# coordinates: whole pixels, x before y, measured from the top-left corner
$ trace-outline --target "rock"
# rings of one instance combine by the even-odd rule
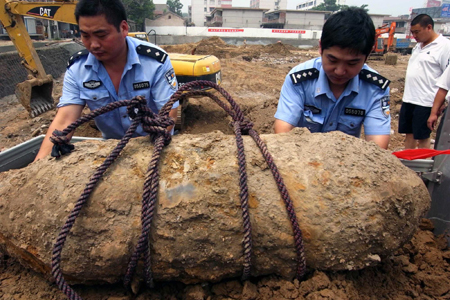
[[[195,286],[190,286],[186,287],[185,291],[185,295],[184,299],[187,300],[203,300],[207,298],[206,294],[204,290],[201,286],[202,285],[193,285]]]
[[[395,54],[391,53],[387,53],[386,55],[385,53],[385,64],[388,65],[395,65],[397,64],[398,56]]]
[[[433,231],[434,229],[434,225],[432,221],[429,219],[423,218],[420,220],[419,227],[422,231],[423,230]]]
[[[242,292],[242,299],[245,300],[253,300],[257,298],[258,297],[258,293],[257,286],[249,281],[245,281]]]
[[[340,133],[312,134],[305,129],[296,129],[287,134],[261,136],[272,154],[287,187],[303,233],[306,261],[309,268],[321,270],[354,270],[377,264],[381,259],[389,256],[411,238],[430,203],[428,191],[420,178],[389,152],[371,143]],[[189,284],[207,281],[212,282],[241,275],[243,267],[243,241],[242,213],[240,207],[235,137],[215,132],[202,135],[176,135],[161,157],[158,202],[150,236],[154,280],[164,281],[175,280]],[[117,140],[77,142],[75,152],[56,160],[52,158],[42,159],[23,169],[0,172],[0,246],[8,253],[34,269],[49,276],[53,243],[89,178],[115,146]],[[142,187],[153,149],[147,138],[137,138],[130,141],[119,158],[105,174],[78,217],[62,252],[62,270],[69,283],[117,282],[122,279],[141,230],[140,220]],[[253,230],[252,276],[275,274],[291,280],[295,274],[296,258],[292,229],[285,207],[270,170],[252,139],[245,135],[250,214]]]
[[[35,137],[41,134],[41,128],[38,128],[34,130],[31,135],[33,137]]]

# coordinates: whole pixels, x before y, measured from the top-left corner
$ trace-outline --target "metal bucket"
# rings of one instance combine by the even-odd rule
[[[53,83],[53,77],[50,75],[46,75],[43,79],[33,78],[27,80],[16,85],[15,93],[19,101],[29,113],[29,115],[33,118],[41,114],[54,108],[54,102],[52,97]]]

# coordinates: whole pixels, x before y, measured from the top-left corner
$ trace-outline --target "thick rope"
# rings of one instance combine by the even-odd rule
[[[147,171],[147,177],[144,185],[141,216],[142,230],[135,250],[130,260],[124,280],[125,287],[129,287],[139,260],[144,255],[144,275],[146,284],[149,288],[154,286],[151,268],[151,259],[148,239],[157,199],[159,180],[159,172],[158,168],[160,156],[164,146],[170,144],[171,136],[167,129],[175,123],[169,118],[169,112],[176,101],[194,96],[206,96],[211,98],[231,116],[236,137],[239,173],[240,196],[243,219],[244,237],[243,241],[244,253],[244,268],[242,277],[244,281],[250,276],[251,270],[252,243],[251,226],[248,204],[248,189],[246,169],[246,164],[242,134],[250,134],[259,147],[275,179],[285,204],[293,229],[297,255],[297,277],[300,278],[304,275],[306,268],[303,245],[302,236],[292,202],[279,172],[266,146],[255,130],[252,129],[253,124],[245,118],[239,107],[229,94],[219,86],[209,81],[197,81],[186,84],[177,91],[163,107],[158,114],[154,114],[147,106],[145,100],[141,97],[114,102],[91,113],[77,120],[62,131],[55,131],[50,139],[55,145],[51,155],[58,157],[73,150],[73,145],[68,144],[70,138],[66,136],[79,126],[97,116],[110,111],[121,106],[128,106],[128,112],[133,121],[125,135],[113,151],[93,175],[71,213],[60,233],[54,246],[52,260],[52,273],[58,286],[66,295],[70,299],[82,299],[68,286],[63,277],[60,265],[62,249],[76,218],[89,197],[93,189],[105,171],[115,160],[133,135],[138,125],[142,121],[142,128],[149,134],[155,145],[151,161]],[[199,86],[206,86],[216,89],[229,102],[231,109],[215,95],[204,91],[192,90]]]
[[[81,300],[81,297],[77,295],[75,291],[67,284],[63,277],[60,265],[61,261],[61,253],[66,240],[69,233],[74,224],[75,220],[79,214],[82,208],[87,201],[92,191],[103,174],[114,161],[131,138],[140,122],[141,117],[139,115],[133,122],[122,139],[102,164],[96,171],[85,188],[81,196],[77,201],[75,206],[61,230],[53,247],[52,260],[52,274],[56,281],[56,283],[61,291],[71,300]],[[72,132],[67,129],[62,132]],[[73,125],[80,120],[71,124]],[[126,105],[125,101],[123,104]]]
[[[265,144],[254,129],[252,129],[252,125],[250,121],[245,118],[239,107],[229,94],[222,88],[216,84],[208,81],[197,81],[198,85],[210,87],[216,90],[229,102],[231,109],[215,95],[204,91],[190,91],[185,94],[185,97],[196,96],[205,96],[211,98],[233,118],[234,124],[239,123],[243,133],[247,133],[253,138],[260,149],[262,154],[272,173],[285,205],[291,225],[293,229],[297,258],[297,267],[296,278],[301,279],[306,272],[306,262],[304,254],[304,247],[301,228],[300,229],[293,204],[283,180],[274,161]],[[246,200],[241,197],[241,207],[243,208],[244,226],[244,253],[246,253],[246,246],[245,237],[247,234],[246,230],[251,230],[251,225],[246,228],[244,207],[249,206],[245,204]],[[187,84],[179,89],[176,94],[182,95],[191,87]],[[174,101],[174,97],[161,109],[166,111],[170,108]],[[246,275],[246,267],[244,267],[243,279]],[[245,195],[241,185],[241,195]],[[240,166],[240,172],[245,170]],[[240,183],[243,176],[240,173]],[[244,264],[246,266],[247,258]],[[237,141],[239,150],[239,142]],[[251,237],[249,241],[251,243]]]
[[[122,106],[128,106],[128,113],[134,120],[124,136],[111,153],[93,175],[83,192],[58,236],[53,248],[52,263],[52,274],[55,279],[58,286],[70,300],[82,300],[66,282],[63,277],[60,265],[61,259],[61,253],[66,240],[69,233],[74,224],[76,218],[87,201],[96,184],[107,169],[115,160],[131,138],[138,127],[139,123],[143,122],[143,129],[150,133],[151,138],[155,138],[164,145],[169,143],[171,138],[170,133],[167,132],[166,128],[174,124],[173,120],[159,117],[151,112],[147,106],[144,97],[137,97],[130,100],[125,100],[114,102],[95,111],[79,119],[70,125],[64,131],[55,131],[50,139],[55,145],[54,147],[67,146],[69,138],[66,136],[79,126],[97,116]],[[143,201],[143,207],[149,201]],[[58,157],[66,153],[58,153]]]

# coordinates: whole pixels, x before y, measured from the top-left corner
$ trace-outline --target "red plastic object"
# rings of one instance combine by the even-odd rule
[[[439,155],[446,154],[450,154],[450,150],[444,150],[422,149],[405,149],[407,150],[393,152],[392,154],[396,156],[401,159],[412,160],[419,159],[423,159],[436,156]]]

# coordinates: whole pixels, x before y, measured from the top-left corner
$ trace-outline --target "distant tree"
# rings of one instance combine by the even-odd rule
[[[363,9],[367,12],[369,11],[368,6],[368,4],[364,4],[359,7],[357,6],[351,6],[343,5],[342,4],[341,9],[356,8],[360,8]]]
[[[331,11],[334,12],[339,10],[341,9],[341,5],[336,4],[336,0],[324,0],[324,3],[322,3],[319,5],[309,10],[327,11]]]
[[[181,10],[183,6],[183,4],[179,1],[181,0],[167,0],[167,3],[166,3],[170,11],[171,11],[176,14],[177,14],[181,17],[182,17],[182,13]]]
[[[334,12],[337,11],[350,8],[361,8],[365,10],[367,12],[369,11],[368,6],[368,4],[364,4],[359,7],[357,6],[352,6],[342,5],[336,4],[336,0],[324,0],[324,3],[310,9],[311,10],[330,11]]]
[[[152,19],[155,8],[154,4],[152,0],[123,0],[124,5],[127,13],[128,18],[136,22],[137,28],[145,29],[145,18]]]

